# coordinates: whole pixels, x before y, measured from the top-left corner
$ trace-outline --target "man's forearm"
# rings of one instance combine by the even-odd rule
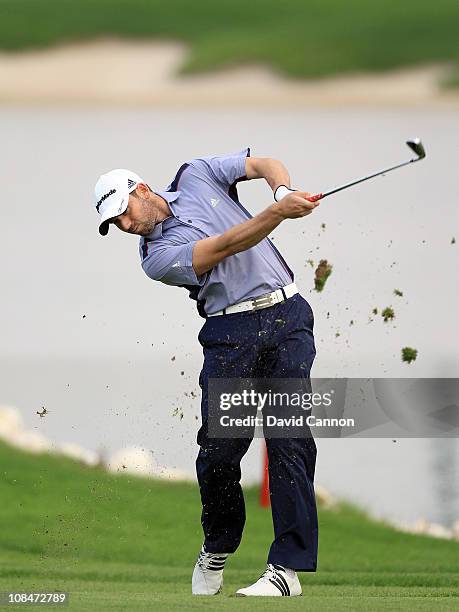
[[[290,178],[289,173],[286,167],[278,160],[270,159],[266,166],[264,177],[270,186],[273,192],[274,192],[279,185],[285,185],[290,188]]]
[[[290,178],[288,170],[280,161],[270,158],[247,158],[246,165],[246,173],[248,179],[264,178],[266,180],[273,191],[280,185],[285,185],[290,188]]]
[[[222,234],[199,240],[194,245],[192,257],[192,264],[196,274],[200,275],[210,270],[227,257],[251,248],[269,235],[285,218],[300,218],[310,214],[318,206],[319,202],[310,201],[310,192],[292,191],[275,204],[271,204],[268,208],[254,217],[228,230]]]
[[[193,250],[192,260],[193,268],[198,276],[208,271],[227,257],[251,248],[265,238],[274,229],[281,223],[284,218],[281,213],[276,204],[273,204],[251,219],[235,226],[220,235],[200,240],[196,243]]]
[[[283,218],[277,209],[276,205],[272,205],[251,219],[233,227],[220,236],[222,250],[226,253],[227,256],[246,250],[257,244],[263,239],[282,222]]]

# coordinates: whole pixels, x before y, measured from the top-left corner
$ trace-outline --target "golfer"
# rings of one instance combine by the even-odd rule
[[[251,158],[249,148],[235,154],[197,158],[182,164],[170,185],[163,191],[152,189],[139,175],[124,169],[117,169],[102,175],[95,186],[95,208],[101,216],[99,233],[106,236],[111,224],[125,232],[140,235],[140,263],[148,277],[166,284],[186,288],[205,321],[197,339],[203,347],[204,361],[200,375],[202,424],[197,440],[200,447],[196,465],[202,503],[202,521],[204,541],[192,575],[192,593],[196,595],[215,595],[223,585],[223,572],[228,555],[235,552],[241,540],[245,519],[244,497],[240,484],[240,463],[252,439],[213,438],[208,435],[208,385],[211,378],[308,378],[315,355],[312,310],[295,285],[292,271],[268,236],[283,220],[308,216],[319,203],[308,201],[309,193],[291,190],[289,174],[283,164],[270,158]],[[269,459],[269,476],[274,536],[267,558],[267,568],[255,583],[237,591],[240,596],[296,596],[302,594],[297,572],[316,571],[318,531],[313,483],[317,448],[312,437],[299,438],[271,438],[266,440]],[[274,193],[274,201],[253,218],[239,200],[236,186],[239,181],[264,178]]]

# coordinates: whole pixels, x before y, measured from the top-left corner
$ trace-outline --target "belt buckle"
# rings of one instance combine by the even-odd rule
[[[268,307],[273,305],[274,303],[273,298],[271,294],[266,294],[253,299],[252,302],[253,306],[252,311],[254,311]]]

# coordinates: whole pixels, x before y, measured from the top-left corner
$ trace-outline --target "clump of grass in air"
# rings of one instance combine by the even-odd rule
[[[416,360],[418,352],[417,349],[416,349],[409,347],[404,347],[401,352],[402,356],[402,361],[407,363],[411,363],[412,361]]]
[[[381,313],[382,318],[383,316],[384,322],[387,322],[392,320],[395,318],[395,314],[393,308],[391,307],[386,307]]]
[[[323,290],[327,280],[331,274],[333,268],[331,264],[329,264],[327,260],[320,260],[319,264],[315,271],[315,291],[320,292]]]

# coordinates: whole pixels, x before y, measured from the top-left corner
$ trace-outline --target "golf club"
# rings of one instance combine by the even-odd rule
[[[330,195],[353,186],[357,184],[368,180],[377,176],[383,175],[393,170],[423,159],[426,155],[425,150],[421,141],[419,138],[414,138],[406,141],[406,143],[411,150],[416,154],[416,157],[404,162],[377,172],[375,173],[345,184],[327,192],[317,194],[308,198],[308,200],[314,202],[322,199]]]

